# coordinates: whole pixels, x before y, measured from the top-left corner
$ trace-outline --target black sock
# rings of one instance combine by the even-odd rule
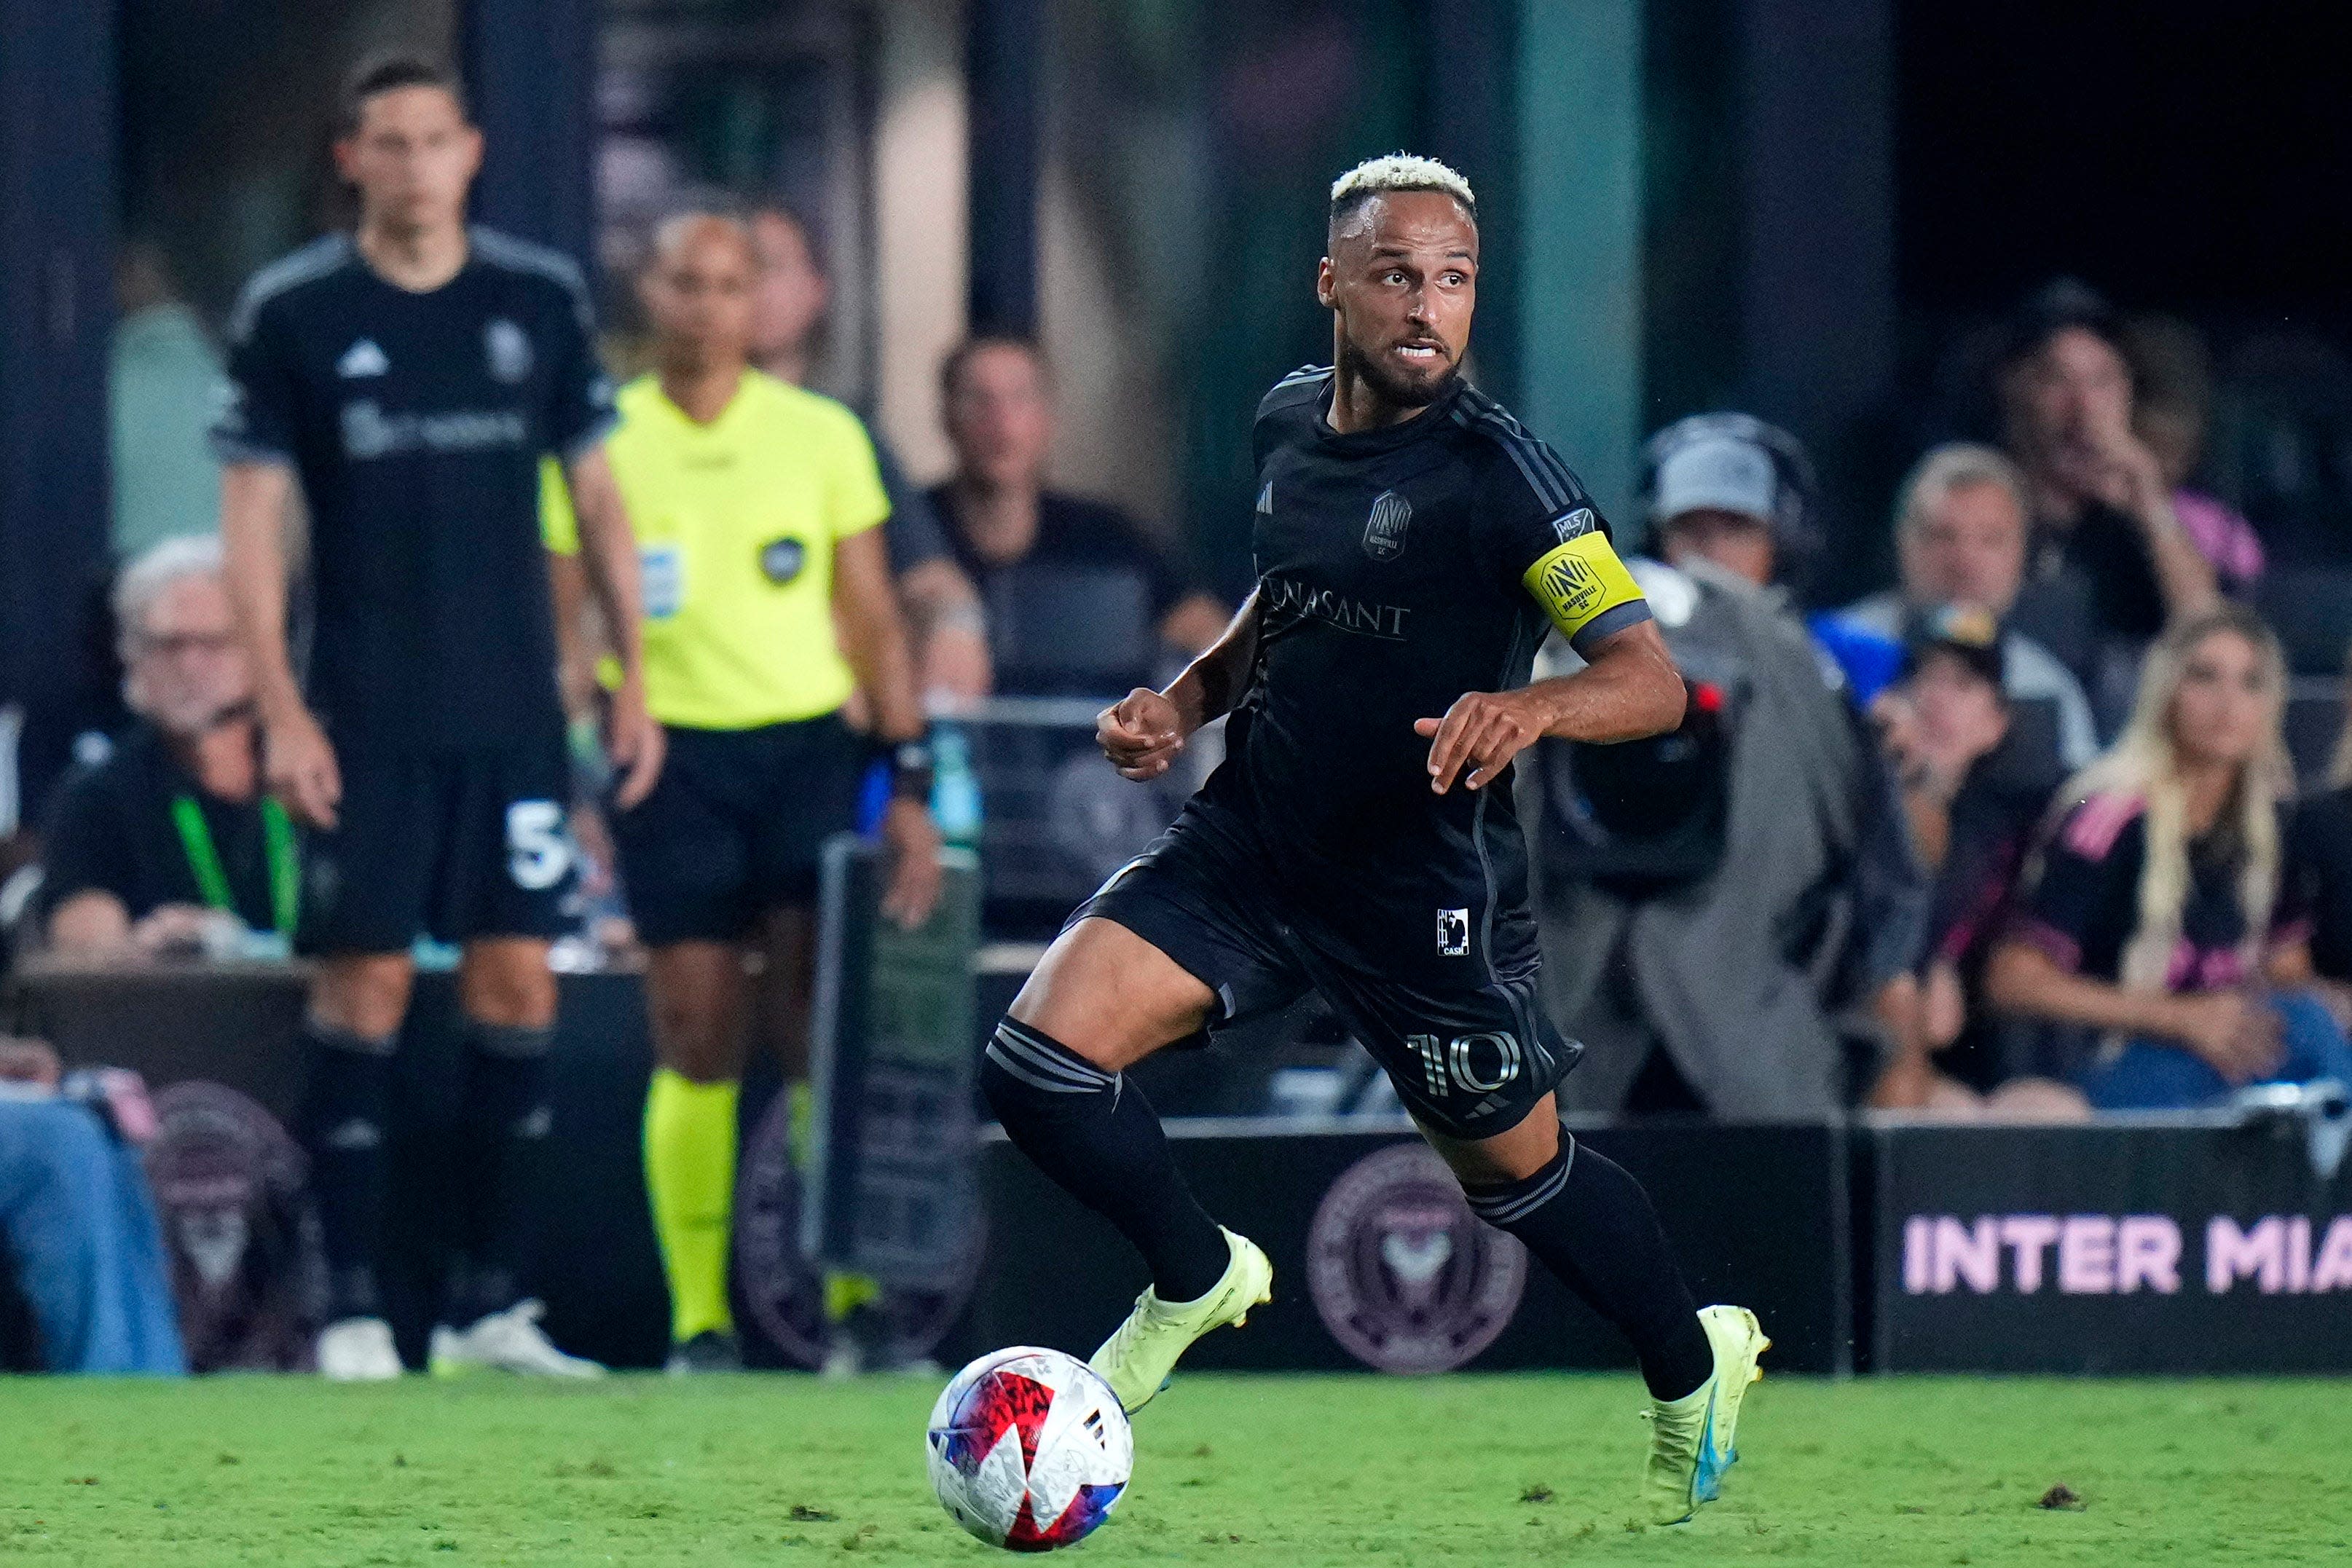
[[[467,1082],[458,1126],[457,1170],[462,1185],[461,1260],[451,1279],[447,1316],[459,1325],[506,1309],[522,1298],[528,1239],[528,1190],[552,1121],[546,1091],[546,1064],[553,1030],[467,1021]]]
[[[1543,1264],[1632,1341],[1651,1395],[1662,1400],[1677,1399],[1697,1389],[1714,1371],[1714,1352],[1646,1192],[1628,1172],[1589,1148],[1580,1148],[1564,1130],[1559,1155],[1533,1176],[1507,1186],[1465,1189],[1469,1206],[1480,1218],[1517,1238]]]
[[[1011,1139],[1041,1170],[1078,1201],[1108,1218],[1143,1256],[1162,1301],[1194,1301],[1214,1288],[1230,1263],[1230,1251],[1217,1225],[1197,1203],[1178,1169],[1158,1118],[1140,1091],[1119,1075],[1103,1071],[1041,1032],[1008,1018],[999,1024],[981,1066],[980,1080],[990,1104]]]
[[[387,1186],[386,1129],[394,1038],[372,1039],[306,1020],[303,1031],[309,1071],[305,1099],[299,1119],[299,1138],[310,1160],[310,1185],[320,1218],[329,1285],[327,1321],[382,1314],[375,1271]]]

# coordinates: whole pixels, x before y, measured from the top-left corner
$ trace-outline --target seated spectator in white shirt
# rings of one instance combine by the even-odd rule
[[[104,759],[80,767],[58,786],[43,835],[41,921],[51,951],[85,956],[135,958],[173,952],[221,956],[277,949],[289,939],[300,874],[295,834],[281,807],[263,797],[249,667],[234,632],[215,537],[184,537],[156,545],[124,570],[113,595],[126,673],[125,698],[136,719]]]
[[[2011,462],[1991,447],[1951,443],[1930,450],[1906,478],[1898,492],[1895,518],[1900,586],[1858,600],[1836,618],[1899,645],[1909,640],[1922,616],[1944,604],[1973,605],[2002,619],[2010,613],[2024,580],[2028,546],[2028,515],[2023,478]],[[2098,749],[2091,711],[2078,679],[2042,643],[2014,628],[2007,628],[2000,643],[2004,694],[2011,704],[2046,700],[2056,707],[2059,761],[2068,772],[2087,765]]]

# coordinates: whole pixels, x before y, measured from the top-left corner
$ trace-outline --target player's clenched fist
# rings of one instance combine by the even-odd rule
[[[1542,734],[1545,727],[1528,695],[1522,690],[1504,693],[1468,692],[1456,701],[1443,717],[1415,720],[1415,734],[1433,739],[1427,763],[1433,792],[1445,794],[1466,764],[1472,768],[1465,787],[1476,790],[1497,777],[1513,758]]]
[[[1153,779],[1165,772],[1183,746],[1181,716],[1175,705],[1164,695],[1148,688],[1137,688],[1126,698],[1104,710],[1097,717],[1097,742],[1120,776],[1138,782]]]

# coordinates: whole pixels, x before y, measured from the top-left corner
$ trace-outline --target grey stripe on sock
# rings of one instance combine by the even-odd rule
[[[1066,1051],[1050,1048],[1036,1038],[1006,1023],[1000,1025],[994,1038],[1039,1070],[1094,1088],[1109,1088],[1117,1077],[1079,1060]]]
[[[1006,1041],[1000,1037],[992,1040],[985,1050],[985,1056],[1008,1073],[1039,1090],[1056,1093],[1088,1094],[1100,1092],[1099,1086],[1048,1077],[1016,1060],[1004,1049]]]
[[[303,1026],[303,1034],[321,1047],[363,1056],[388,1057],[394,1053],[397,1042],[397,1033],[380,1037],[369,1037],[322,1023],[314,1018],[306,1017]]]
[[[1465,1193],[1465,1199],[1474,1213],[1489,1224],[1502,1228],[1528,1215],[1558,1196],[1564,1186],[1573,1162],[1573,1144],[1571,1140],[1557,1169],[1530,1192],[1510,1196]]]
[[[493,1024],[469,1019],[466,1023],[466,1036],[473,1046],[488,1055],[509,1060],[530,1060],[549,1055],[555,1032],[551,1026],[525,1026]]]

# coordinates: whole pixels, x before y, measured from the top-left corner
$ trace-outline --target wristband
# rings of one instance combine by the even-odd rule
[[[931,795],[935,768],[931,747],[925,739],[908,739],[888,747],[887,758],[890,769],[892,796],[898,799],[910,799],[927,805]]]

